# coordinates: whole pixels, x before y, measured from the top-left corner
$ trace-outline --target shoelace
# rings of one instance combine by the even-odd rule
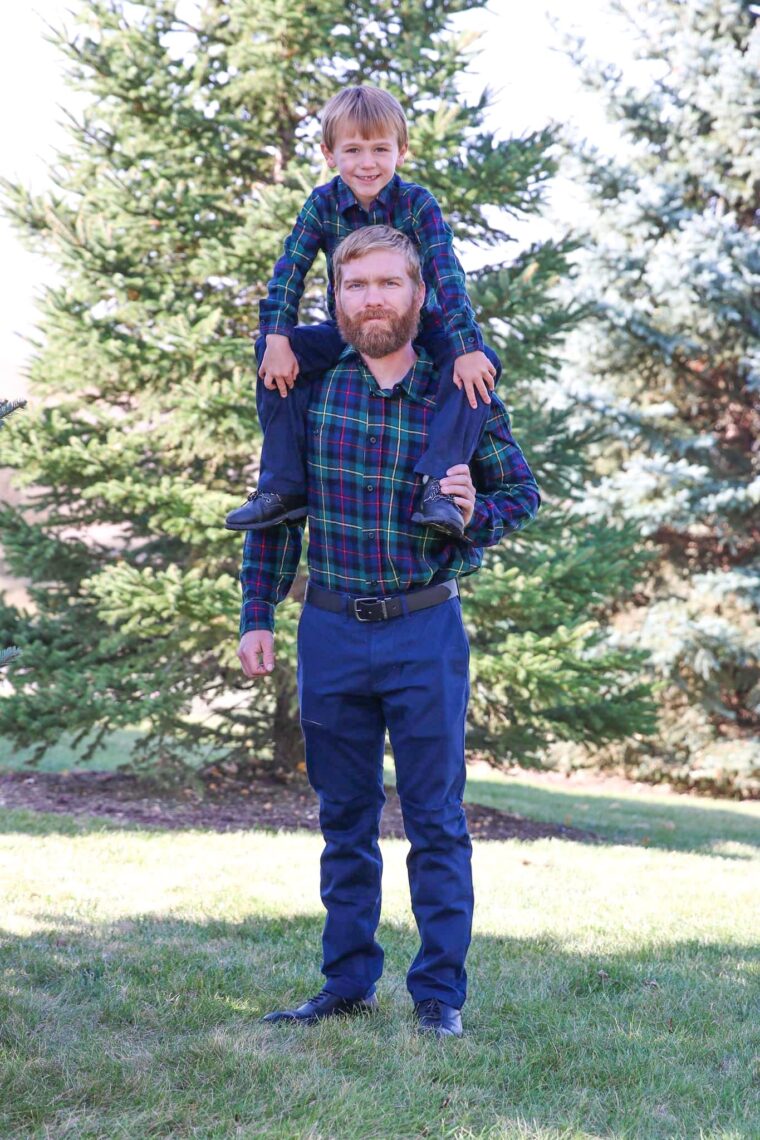
[[[439,1019],[441,1014],[441,1004],[439,999],[426,999],[418,1004],[419,1013],[426,1017],[431,1017]]]
[[[442,493],[440,485],[440,481],[436,479],[429,481],[424,496],[425,500],[432,502],[441,499],[445,499],[454,503],[454,496]]]
[[[308,1003],[315,1005],[323,1004],[328,999],[334,998],[334,995],[323,989],[316,995],[308,999]]]
[[[276,497],[273,493],[267,493],[256,490],[248,494],[247,501],[253,501],[260,498],[265,502]]]

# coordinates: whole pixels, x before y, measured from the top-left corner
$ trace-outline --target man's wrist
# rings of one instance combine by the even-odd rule
[[[275,605],[257,598],[243,604],[241,615],[239,631],[240,637],[249,632],[260,630],[267,630],[274,633],[275,623]]]

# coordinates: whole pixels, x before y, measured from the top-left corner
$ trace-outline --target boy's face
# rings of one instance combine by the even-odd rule
[[[334,143],[334,150],[329,150],[323,143],[321,149],[329,167],[337,170],[363,207],[368,207],[393,176],[397,168],[402,162],[406,153],[406,147],[401,148],[395,135],[391,133],[369,139],[362,138],[356,127],[349,123],[339,131]]]

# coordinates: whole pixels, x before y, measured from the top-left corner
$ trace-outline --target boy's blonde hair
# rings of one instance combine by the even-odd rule
[[[376,250],[388,250],[404,253],[407,272],[415,288],[419,288],[422,283],[421,264],[417,248],[409,237],[401,231],[386,225],[373,225],[354,230],[341,241],[333,253],[332,264],[335,292],[341,287],[343,267],[348,263]]]
[[[340,128],[350,124],[357,128],[362,138],[367,139],[381,136],[385,132],[394,133],[400,149],[408,146],[408,131],[406,117],[398,100],[388,92],[370,85],[345,87],[331,98],[325,105],[321,113],[322,140],[327,150],[333,151]]]

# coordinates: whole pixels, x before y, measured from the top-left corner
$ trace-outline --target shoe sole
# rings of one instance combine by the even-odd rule
[[[247,524],[231,524],[225,521],[225,529],[233,531],[252,531],[269,528],[290,521],[295,521],[304,518],[308,515],[308,507],[293,509],[292,510],[276,518],[261,523]]]
[[[460,539],[464,538],[464,529],[460,530],[452,525],[450,526],[446,524],[427,520],[421,513],[415,512],[412,516],[412,521],[428,527],[431,529],[435,529],[452,537]]]

